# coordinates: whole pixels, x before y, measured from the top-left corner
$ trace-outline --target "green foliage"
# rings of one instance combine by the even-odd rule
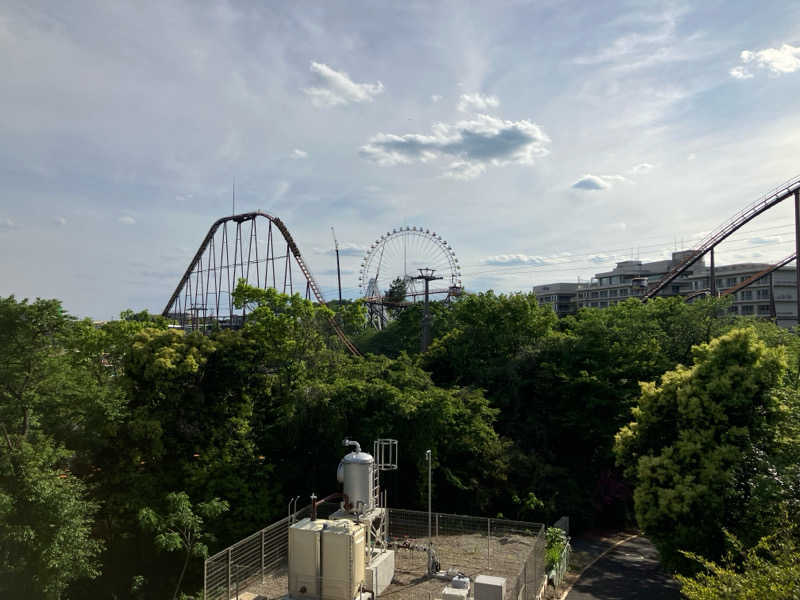
[[[204,519],[214,519],[229,509],[228,503],[217,498],[197,504],[194,509],[188,495],[184,492],[172,492],[165,497],[166,508],[163,516],[149,507],[139,510],[139,520],[143,528],[154,531],[156,547],[167,552],[182,551],[185,557],[182,569],[178,578],[173,598],[177,599],[190,558],[194,557],[203,559],[208,556],[207,542],[214,538],[203,530]]]
[[[71,581],[83,578],[95,578],[99,573],[98,556],[101,550],[100,542],[91,538],[92,522],[97,505],[86,498],[86,489],[82,482],[69,471],[68,464],[69,453],[39,435],[31,434],[30,439],[21,438],[13,442],[9,436],[0,448],[0,597],[59,598]]]
[[[557,565],[568,542],[568,538],[563,530],[557,527],[547,527],[546,532],[545,561],[545,572],[548,572]]]
[[[616,437],[615,452],[627,475],[635,481],[634,500],[638,523],[658,547],[664,559],[671,565],[681,566],[678,550],[686,550],[714,558],[720,555],[723,543],[723,527],[757,534],[746,509],[759,480],[759,467],[772,468],[768,461],[760,461],[759,457],[769,456],[775,446],[775,425],[783,413],[775,392],[786,370],[785,354],[782,349],[770,349],[750,330],[736,330],[694,349],[694,367],[680,367],[663,375],[659,387],[654,383],[643,384],[638,406],[633,411],[634,421],[620,430]]]
[[[390,285],[390,288],[385,292],[384,299],[389,302],[400,303],[405,301],[407,290],[406,284],[403,278],[397,276]]]
[[[800,546],[797,542],[795,527],[789,526],[762,538],[751,548],[743,550],[740,542],[732,534],[727,534],[728,542],[737,551],[728,553],[719,564],[692,553],[682,553],[689,559],[701,566],[702,570],[692,577],[678,575],[682,595],[690,600],[740,599],[745,600],[786,600],[800,598]]]

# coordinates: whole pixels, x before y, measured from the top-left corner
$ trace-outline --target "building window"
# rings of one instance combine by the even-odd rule
[[[726,283],[727,287],[730,288],[735,286],[737,282],[736,278],[734,277],[729,277],[731,278],[727,278]]]
[[[598,298],[599,294],[597,291],[593,291],[595,292],[591,292],[591,298]]]
[[[616,289],[613,289],[608,292],[610,297],[616,297],[618,292],[617,291]]]
[[[757,290],[756,298],[760,299],[769,299],[770,295],[770,290],[767,288],[762,288]]]
[[[619,295],[622,296],[627,296],[629,292],[628,289],[624,288],[619,290]]]
[[[765,304],[763,305],[759,305],[758,308],[758,314],[761,315],[769,315],[770,313],[770,306]]]
[[[740,292],[739,293],[739,299],[742,300],[752,300],[752,290],[744,290]]]
[[[741,305],[741,314],[744,315],[750,315],[754,314],[754,305],[751,304]]]

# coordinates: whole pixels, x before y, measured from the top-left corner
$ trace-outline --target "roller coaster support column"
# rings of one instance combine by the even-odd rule
[[[430,343],[430,326],[429,303],[429,285],[430,281],[443,279],[443,277],[433,275],[435,270],[430,268],[419,268],[420,275],[412,278],[415,280],[425,280],[424,307],[422,323],[421,348],[421,352],[424,353]]]
[[[716,297],[717,293],[715,271],[715,259],[714,248],[712,247],[710,251],[710,285],[709,287],[712,298]]]
[[[795,190],[794,194],[795,198],[795,224],[796,230],[795,234],[796,238],[796,258],[795,263],[796,269],[795,273],[796,285],[796,310],[797,322],[800,326],[800,190]]]

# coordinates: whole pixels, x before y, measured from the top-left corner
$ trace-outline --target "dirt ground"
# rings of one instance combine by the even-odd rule
[[[516,534],[492,539],[488,545],[486,535],[477,534],[442,536],[434,539],[434,546],[442,571],[453,569],[473,579],[481,574],[506,578],[506,599],[510,598],[523,565],[533,546],[534,538]],[[427,555],[424,551],[399,548],[395,550],[395,575],[391,584],[379,597],[389,600],[438,600],[449,581],[426,576]],[[288,578],[285,566],[265,578],[264,583],[256,582],[240,592],[240,600],[271,600],[284,597],[288,590]],[[424,545],[427,541],[423,539],[408,539],[409,545]]]

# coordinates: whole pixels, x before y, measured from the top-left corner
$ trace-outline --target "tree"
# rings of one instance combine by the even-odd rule
[[[736,552],[728,553],[719,564],[692,553],[685,553],[686,557],[702,567],[702,571],[691,577],[678,575],[682,595],[691,600],[716,600],[720,598],[730,598],[760,600],[783,600],[800,597],[800,545],[797,541],[795,525],[790,525],[758,540],[757,544],[745,551],[734,536],[728,534],[729,545],[735,548]]]
[[[30,438],[19,439],[14,445],[7,442],[0,446],[0,597],[59,598],[70,583],[81,578],[95,578],[100,573],[98,558],[102,545],[90,536],[97,504],[87,499],[85,486],[68,468],[69,453],[38,434],[31,434]]]
[[[751,329],[734,331],[693,349],[694,363],[692,367],[680,366],[662,376],[660,384],[644,383],[638,405],[633,410],[634,421],[620,430],[616,437],[615,450],[618,462],[634,483],[634,503],[638,523],[654,542],[668,565],[691,568],[677,551],[686,550],[714,559],[722,554],[724,543],[723,530],[727,528],[738,535],[760,535],[746,510],[763,474],[768,477],[773,466],[769,458],[775,450],[777,425],[784,413],[776,392],[786,372],[785,354],[781,348],[767,348]],[[760,502],[771,503],[769,497],[761,497]]]
[[[229,509],[228,503],[217,498],[197,504],[194,509],[188,495],[184,492],[172,492],[165,497],[166,509],[163,516],[150,508],[143,508],[138,515],[142,526],[154,532],[156,546],[166,552],[183,551],[184,559],[173,596],[173,600],[178,596],[191,557],[206,558],[208,554],[207,542],[213,539],[203,528],[205,519],[214,519]]]
[[[407,294],[407,286],[405,281],[402,277],[397,277],[391,282],[389,290],[385,291],[384,300],[393,303],[400,303],[404,302]]]

